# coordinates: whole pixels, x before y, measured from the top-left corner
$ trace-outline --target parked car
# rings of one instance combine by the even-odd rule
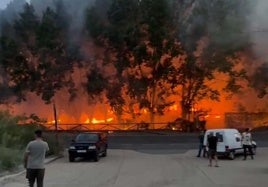
[[[108,148],[107,134],[102,132],[84,132],[86,133],[81,133],[77,135],[70,145],[68,150],[69,156],[69,161],[74,163],[75,159],[75,158],[79,157],[88,158],[93,157],[95,162],[99,161],[100,156],[104,156],[103,157],[107,156],[107,146]]]
[[[228,157],[233,160],[234,159],[235,159],[236,154],[240,154],[243,153],[242,138],[241,134],[240,133],[237,129],[209,129],[211,130],[207,130],[205,134],[204,139],[203,145],[206,146],[207,144],[207,140],[209,135],[214,135],[218,137],[217,152],[218,155],[220,155]],[[256,153],[257,145],[255,141],[253,141],[252,144],[252,150],[255,155]]]

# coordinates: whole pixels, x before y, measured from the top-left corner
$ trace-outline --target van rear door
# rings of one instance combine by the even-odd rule
[[[217,150],[217,152],[225,152],[225,144],[224,140],[225,140],[224,132],[222,131],[217,131],[216,130],[215,135],[218,139]]]
[[[238,132],[237,132],[235,133],[234,134],[235,139],[234,144],[234,149],[239,151],[240,149],[241,153],[243,149],[242,142],[242,138],[240,133]]]

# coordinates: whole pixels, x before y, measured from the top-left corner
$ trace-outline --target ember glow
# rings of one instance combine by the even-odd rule
[[[100,120],[93,118],[90,122],[90,119],[88,119],[84,122],[88,124],[91,123],[95,124],[104,123],[108,123],[113,121],[113,118],[111,118]]]

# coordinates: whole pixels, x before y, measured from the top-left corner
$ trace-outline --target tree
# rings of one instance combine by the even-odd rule
[[[171,104],[166,102],[164,96],[169,90],[162,86],[169,83],[167,78],[169,70],[172,66],[172,61],[180,52],[180,47],[174,36],[174,25],[171,24],[170,5],[168,1],[162,0],[153,1],[151,0],[138,1],[134,0],[127,1],[112,1],[110,8],[107,12],[108,14],[107,19],[99,19],[103,17],[98,15],[99,11],[95,8],[90,9],[87,16],[88,30],[92,37],[94,37],[97,44],[99,44],[108,51],[114,58],[113,63],[117,70],[116,81],[121,83],[121,93],[124,85],[126,86],[127,94],[139,103],[140,109],[145,108],[149,109],[151,116],[151,122],[154,122],[154,117],[155,113],[162,114],[165,107]],[[119,102],[117,102],[123,104],[121,97],[117,97]]]
[[[181,88],[181,100],[182,116],[184,119],[189,117],[192,108],[195,103],[202,99],[207,98],[214,100],[218,100],[220,95],[220,90],[213,89],[207,83],[208,81],[218,79],[214,76],[218,72],[225,73],[229,78],[226,85],[226,90],[236,92],[242,87],[235,82],[240,78],[245,78],[245,72],[243,69],[238,71],[234,68],[237,63],[239,58],[238,52],[242,51],[250,46],[247,33],[244,31],[246,27],[247,19],[246,15],[250,5],[248,1],[198,0],[175,4],[178,8],[176,9],[182,12],[176,12],[178,23],[178,37],[184,51],[185,60],[181,63],[181,67],[178,69],[181,76],[180,77],[177,83]]]
[[[23,13],[22,11],[19,15],[19,19],[15,20],[14,29],[16,32],[16,39],[20,44],[24,52],[27,50],[35,50],[35,41],[36,32],[38,28],[39,22],[38,18],[35,13],[34,7],[27,3],[24,6]]]
[[[28,92],[33,92],[40,96],[48,104],[54,96],[55,92],[63,88],[67,88],[72,96],[74,93],[74,84],[70,75],[73,67],[73,57],[71,57],[66,53],[68,45],[66,39],[67,25],[62,22],[63,18],[59,16],[56,12],[49,8],[44,12],[41,21],[37,17],[34,12],[34,8],[30,4],[25,4],[24,11],[20,15],[19,19],[15,20],[14,29],[14,35],[9,35],[2,37],[1,42],[2,47],[1,49],[3,54],[1,62],[4,68],[8,84],[12,84],[12,88],[16,94],[20,94],[19,97],[25,99]],[[10,54],[11,51],[14,54]]]
[[[14,28],[7,21],[2,27],[2,31],[10,31],[8,32],[3,32],[0,40],[1,50],[0,48],[1,54],[0,60],[2,71],[2,85],[4,90],[8,90],[8,93],[13,93],[9,95],[10,96],[6,95],[5,100],[15,97],[17,101],[25,100],[26,91],[30,86],[31,76],[32,70],[28,62],[29,60],[25,54],[26,49],[31,47],[32,48],[34,44],[30,38],[29,35],[35,32],[36,27],[37,29],[38,22],[33,9],[29,4],[25,4],[24,11],[20,15],[20,21],[15,22]],[[21,45],[25,42],[27,42],[27,45]],[[29,29],[28,32],[25,30]]]
[[[136,1],[116,1],[98,0],[95,5],[87,10],[86,23],[86,29],[90,37],[94,39],[96,47],[97,45],[104,49],[104,58],[100,59],[103,61],[103,66],[110,64],[118,70],[116,75],[104,75],[103,72],[99,74],[101,82],[97,81],[87,83],[90,87],[94,86],[101,88],[101,92],[105,92],[108,99],[111,107],[117,116],[119,122],[122,115],[124,102],[122,98],[123,86],[125,83],[124,79],[122,76],[123,71],[125,70],[127,66],[124,62],[128,60],[125,56],[128,52],[125,48],[124,41],[126,30],[125,24],[127,24],[127,20],[124,20],[126,15],[128,19],[133,16],[132,10],[134,10]],[[97,95],[94,93],[94,89],[88,90],[90,95]],[[102,70],[96,68],[96,66],[91,67],[96,70],[91,73]],[[131,26],[130,22],[134,20],[129,21],[129,26]],[[112,84],[108,84],[110,80]],[[119,24],[123,21],[122,25]],[[97,82],[99,85],[97,86]]]
[[[1,52],[0,59],[1,80],[0,82],[1,90],[0,103],[4,103],[15,97],[15,101],[18,101],[25,100],[25,91],[28,86],[29,79],[30,79],[28,70],[26,60],[23,55],[19,52],[19,49],[15,41],[7,37],[2,36],[0,40],[0,54]]]
[[[266,96],[268,92],[268,77],[267,73],[268,69],[268,65],[267,63],[263,63],[262,65],[258,67],[254,73],[250,78],[250,86],[254,88],[255,88],[256,92],[257,91],[259,99],[260,98],[262,98]]]

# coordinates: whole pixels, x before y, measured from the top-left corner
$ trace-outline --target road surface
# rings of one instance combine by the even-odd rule
[[[208,160],[204,158],[196,158],[197,150],[177,151],[179,152],[160,150],[162,151],[152,149],[146,150],[109,149],[108,156],[104,158],[101,158],[99,162],[95,162],[90,160],[79,160],[73,163],[69,163],[66,155],[62,158],[55,161],[47,165],[45,178],[44,187],[256,187],[266,187],[268,183],[268,148],[260,148],[254,160],[249,159],[244,162],[240,156],[234,160],[221,159],[219,163],[220,167],[208,167]],[[0,185],[2,187],[26,187],[27,183],[23,173],[21,175],[4,180]]]

